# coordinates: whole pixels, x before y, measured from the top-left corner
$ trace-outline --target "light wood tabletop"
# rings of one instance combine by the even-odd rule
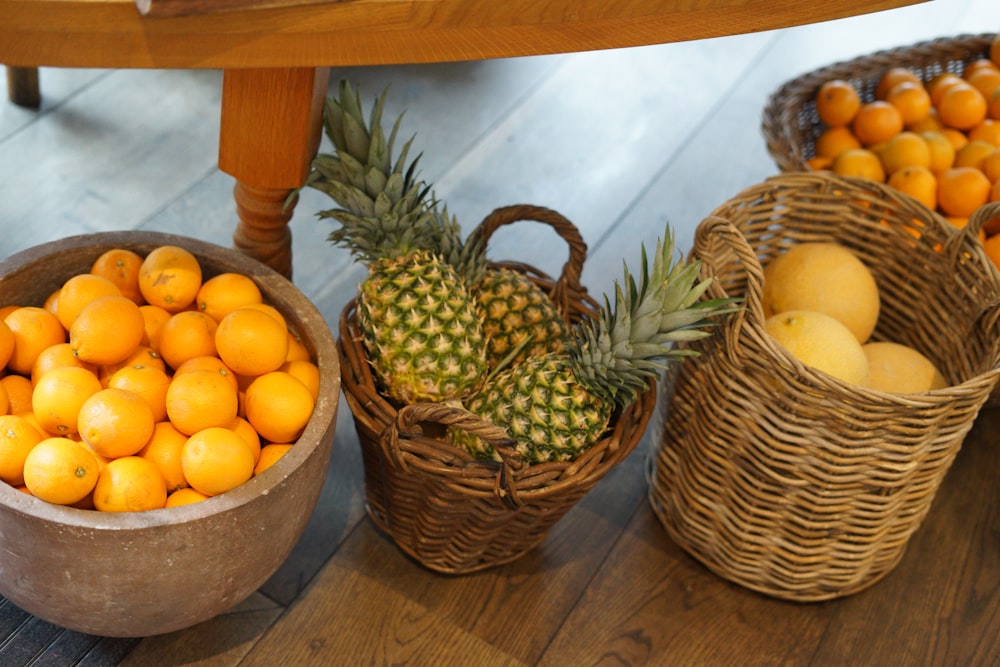
[[[295,208],[288,195],[302,185],[319,143],[322,111],[331,66],[448,62],[597,50],[691,40],[795,26],[914,4],[919,0],[831,0],[821,3],[775,3],[770,0],[633,0],[610,3],[605,0],[563,0],[541,3],[534,0],[235,0],[211,3],[199,0],[0,0],[0,63],[8,65],[11,91],[19,84],[37,88],[37,78],[21,76],[39,66],[113,68],[224,69],[218,167],[235,178],[236,226],[233,245],[290,277],[292,269],[290,221]]]

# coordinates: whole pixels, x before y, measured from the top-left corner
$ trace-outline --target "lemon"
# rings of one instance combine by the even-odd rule
[[[865,385],[869,382],[868,362],[861,345],[853,333],[838,320],[822,312],[805,310],[793,310],[773,315],[765,321],[765,329],[776,341],[802,363],[815,369],[822,371],[849,383]]]
[[[884,342],[869,342],[862,347],[868,361],[870,374],[868,387],[878,390],[897,393],[916,393],[945,387],[948,383],[933,363],[924,355],[911,347],[899,343],[883,341]]]
[[[840,321],[852,332],[860,343],[866,343],[876,326],[880,308],[878,287],[872,273],[853,251],[840,244],[831,242],[808,242],[796,245],[773,259],[764,266],[762,300],[765,317],[791,310],[806,310],[822,312]]]

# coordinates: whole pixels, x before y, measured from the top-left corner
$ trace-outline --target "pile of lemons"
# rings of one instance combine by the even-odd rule
[[[947,382],[934,363],[916,349],[896,342],[871,340],[880,312],[880,299],[878,286],[870,270],[852,250],[836,242],[804,242],[773,258],[764,268],[762,298],[766,331],[783,347],[805,365],[820,370],[849,383],[891,393],[917,393],[945,387]]]

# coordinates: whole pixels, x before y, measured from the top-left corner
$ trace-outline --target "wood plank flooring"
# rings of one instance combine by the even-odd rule
[[[927,520],[898,569],[868,592],[832,603],[797,605],[764,598],[713,576],[670,541],[647,504],[644,465],[650,436],[555,528],[542,546],[513,564],[474,576],[446,577],[430,573],[404,556],[365,518],[361,458],[347,406],[342,401],[329,479],[311,522],[289,560],[258,592],[227,614],[179,633],[133,640],[99,638],[61,630],[0,601],[0,665],[549,665],[987,665],[1000,663],[1000,512],[997,505],[1000,469],[995,440],[1000,412],[982,414]],[[785,80],[831,62],[935,37],[1000,30],[1000,5],[994,0],[938,0],[920,5],[836,22],[726,38],[623,50],[480,62],[333,70],[333,78],[359,83],[367,103],[390,84],[387,118],[405,110],[404,133],[416,133],[423,174],[467,229],[501,204],[530,203],[558,209],[579,227],[590,249],[582,280],[596,296],[612,287],[624,259],[630,263],[671,224],[682,250],[689,248],[696,223],[727,198],[776,172],[759,132],[760,114],[767,96]],[[72,234],[119,229],[169,230],[229,246],[235,218],[231,178],[216,168],[221,73],[214,71],[41,70],[42,109],[33,112],[0,102],[0,255]],[[329,227],[314,216],[331,202],[311,189],[303,193],[293,221],[295,283],[316,303],[333,329],[362,273],[345,252],[325,243]],[[491,257],[515,258],[556,274],[566,253],[550,230],[524,222],[502,231],[491,241]]]

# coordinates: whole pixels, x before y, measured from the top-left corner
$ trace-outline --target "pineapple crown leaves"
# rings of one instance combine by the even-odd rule
[[[577,345],[570,350],[576,376],[588,391],[616,405],[628,404],[646,389],[647,381],[667,368],[670,362],[697,353],[693,350],[675,347],[673,343],[698,340],[711,334],[707,329],[719,323],[718,317],[739,311],[738,299],[701,299],[714,280],[709,278],[698,281],[701,265],[700,261],[674,263],[674,238],[669,226],[663,240],[658,240],[651,271],[645,246],[641,250],[641,270],[637,281],[625,264],[622,282],[615,281],[614,306],[606,295],[598,318],[583,321],[577,328]]]

